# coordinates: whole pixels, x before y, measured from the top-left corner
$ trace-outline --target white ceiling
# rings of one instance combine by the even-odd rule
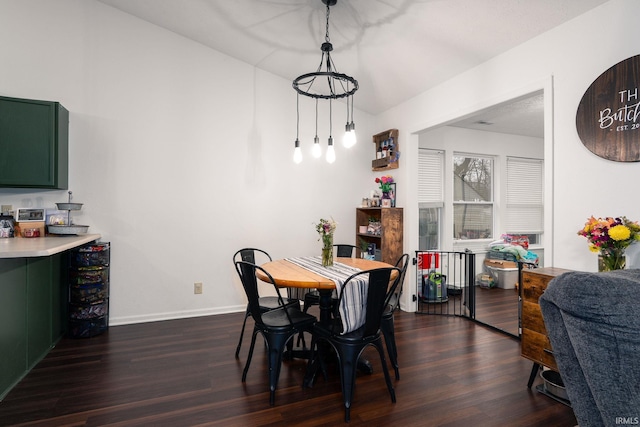
[[[609,0],[338,0],[337,5],[331,7],[329,35],[334,48],[332,56],[338,71],[356,77],[360,87],[354,98],[355,107],[376,115],[482,63]],[[325,39],[326,7],[321,0],[98,0],[104,3],[289,80],[316,69],[321,59],[320,45]]]
[[[544,99],[542,91],[523,98],[507,102],[487,109],[474,114],[469,117],[460,119],[449,125],[452,126],[478,130],[540,138],[544,138]]]

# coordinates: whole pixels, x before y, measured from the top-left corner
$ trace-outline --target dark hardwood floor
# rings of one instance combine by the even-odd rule
[[[518,297],[518,293],[516,289],[504,289],[496,287],[488,289],[476,285],[475,292],[475,319],[483,323],[491,326],[517,337],[519,335],[518,328],[518,310],[519,304]],[[434,302],[419,302],[418,311],[427,314],[439,314],[460,315],[469,316],[465,299],[461,293],[450,294],[445,302],[437,300]]]
[[[518,294],[517,290],[513,289],[492,288],[488,289],[476,287],[476,320],[488,324],[513,335],[518,336]]]
[[[270,407],[264,345],[257,345],[246,383],[240,382],[253,325],[250,319],[239,361],[233,358],[243,313],[223,315],[113,327],[106,334],[88,339],[63,339],[0,403],[0,425],[71,426],[194,426],[342,425],[344,416],[339,378],[336,370],[330,370],[327,382],[320,376],[312,389],[303,389],[301,385],[306,365],[304,360],[286,361],[282,368],[275,406]],[[372,375],[358,374],[350,425],[461,426],[525,426],[529,427],[574,426],[576,421],[570,408],[526,387],[532,364],[520,356],[518,340],[458,317],[397,312],[396,329],[401,379],[394,382],[398,403],[391,404],[375,349],[369,348],[364,353],[375,369]]]

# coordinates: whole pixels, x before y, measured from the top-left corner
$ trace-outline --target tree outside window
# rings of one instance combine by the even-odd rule
[[[455,155],[453,159],[454,187],[454,239],[488,239],[493,237],[493,159],[486,157]]]

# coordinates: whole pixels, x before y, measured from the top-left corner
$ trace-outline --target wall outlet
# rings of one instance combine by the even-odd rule
[[[0,213],[9,212],[13,210],[12,207],[12,205],[1,205],[0,208]]]
[[[201,282],[197,282],[195,283],[194,284],[194,294],[202,294],[203,292],[203,285]]]

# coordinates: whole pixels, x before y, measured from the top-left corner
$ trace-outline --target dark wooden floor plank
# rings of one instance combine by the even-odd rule
[[[106,334],[83,340],[64,339],[0,403],[0,425],[49,426],[209,426],[342,425],[344,416],[338,372],[330,366],[328,379],[318,378],[313,388],[304,390],[301,385],[306,365],[304,360],[287,361],[283,364],[275,405],[270,407],[264,345],[257,344],[246,384],[240,382],[251,334],[246,332],[240,359],[233,357],[243,314],[233,314],[113,327]],[[350,425],[483,426],[573,427],[576,423],[571,409],[525,387],[532,364],[519,355],[519,341],[460,317],[429,315],[399,312],[396,316],[396,337],[398,345],[401,379],[394,382],[398,403],[392,404],[386,388],[377,351],[371,347],[364,351],[371,362],[374,370],[372,375],[358,374]]]

